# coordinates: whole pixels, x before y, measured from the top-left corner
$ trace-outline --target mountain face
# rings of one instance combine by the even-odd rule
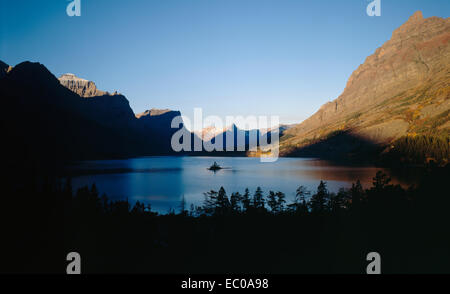
[[[30,158],[44,158],[53,157],[66,160],[79,159],[113,158],[145,155],[168,154],[171,150],[167,147],[169,143],[164,141],[171,132],[175,131],[166,120],[156,119],[149,122],[137,118],[130,107],[127,99],[122,95],[118,94],[110,95],[106,92],[97,90],[92,82],[80,79],[73,76],[57,79],[41,63],[23,62],[14,67],[4,71],[7,65],[1,64],[1,68],[5,73],[0,79],[0,95],[2,99],[2,110],[0,123],[6,143],[3,147],[8,154],[15,154],[19,147],[27,149],[20,152],[21,156],[26,152]],[[165,115],[154,115],[159,118]],[[91,96],[95,94],[100,94],[100,96]],[[82,93],[83,97],[78,94]]]
[[[159,131],[166,130],[171,128],[171,123],[174,118],[182,114],[178,111],[174,111],[166,109],[162,110],[153,108],[142,113],[137,114],[136,117],[140,125],[144,127],[147,130]]]
[[[99,90],[93,82],[78,77],[73,74],[68,73],[62,75],[58,78],[59,82],[65,87],[75,93],[84,98],[90,98],[87,100],[91,107],[92,117],[97,123],[117,129],[130,128],[143,137],[159,136],[160,141],[168,141],[163,144],[161,142],[154,144],[162,144],[168,150],[167,142],[170,142],[171,135],[177,130],[171,128],[171,122],[174,117],[182,115],[179,111],[174,111],[167,109],[152,109],[135,115],[129,105],[129,101],[122,95],[115,92],[111,94],[108,92]]]
[[[335,139],[331,147],[321,146],[320,153],[334,151],[341,147],[343,152],[356,152],[361,146],[358,142],[363,142],[377,146],[385,146],[397,138],[408,135],[412,136],[425,133],[449,133],[450,85],[450,19],[432,17],[424,19],[421,12],[417,12],[405,23],[392,33],[392,38],[380,47],[359,66],[350,77],[344,91],[337,99],[324,105],[312,116],[303,122],[286,131],[279,148],[282,155],[302,155],[303,150],[311,151],[311,145],[340,134],[345,134],[345,139]],[[303,155],[315,155],[313,151]]]
[[[152,108],[152,109],[136,115],[137,121],[142,132],[144,137],[153,137],[158,140],[159,149],[163,150],[167,153],[170,153],[172,149],[171,144],[171,139],[173,134],[181,128],[185,128],[183,125],[178,128],[171,128],[171,123],[174,118],[182,114],[178,111],[174,111],[167,109],[158,109]]]
[[[94,82],[83,79],[76,76],[70,73],[67,73],[62,75],[58,78],[59,82],[64,86],[77,94],[82,97],[88,98],[96,96],[101,96],[109,94],[103,91],[98,90]]]
[[[174,111],[166,109],[162,110],[153,108],[142,113],[137,114],[136,117],[140,125],[148,129],[152,129],[157,130],[164,128],[170,127],[172,120],[176,117],[182,114],[178,111]]]
[[[138,119],[142,117],[154,117],[162,115],[164,115],[167,113],[173,112],[172,110],[168,109],[160,109],[152,108],[152,109],[144,111],[144,112],[137,114],[136,115],[136,116]]]
[[[98,123],[114,129],[126,132],[130,131],[137,137],[141,139],[144,144],[150,146],[149,150],[155,151],[159,154],[171,153],[171,148],[170,143],[172,135],[179,129],[171,127],[172,119],[182,114],[178,111],[173,111],[169,109],[157,109],[153,108],[144,112],[135,115],[130,107],[126,97],[116,92],[112,94],[108,92],[98,90],[94,82],[79,78],[72,74],[64,74],[58,79],[63,86],[85,98],[90,98],[85,101],[91,104],[92,117]],[[146,152],[147,156],[153,154]]]
[[[61,85],[83,98],[90,98],[82,101],[89,106],[85,110],[90,118],[98,123],[98,124],[117,129],[117,130],[129,128],[134,129],[138,128],[134,113],[133,112],[126,97],[116,92],[112,94],[108,92],[97,89],[95,83],[78,77],[69,73],[61,75],[58,79]],[[135,133],[137,130],[133,130]]]

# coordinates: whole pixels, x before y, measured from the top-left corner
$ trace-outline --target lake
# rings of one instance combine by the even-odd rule
[[[132,205],[137,201],[151,203],[152,210],[162,213],[167,213],[171,209],[179,210],[180,201],[184,195],[188,208],[191,203],[198,205],[202,204],[205,192],[219,189],[222,185],[229,196],[233,192],[244,192],[245,188],[249,188],[252,194],[259,185],[267,195],[270,190],[285,192],[288,203],[294,199],[297,187],[301,185],[306,186],[310,191],[315,191],[321,179],[326,181],[330,191],[336,192],[342,187],[347,188],[359,178],[365,188],[371,186],[373,178],[378,170],[382,170],[393,178],[393,182],[405,185],[410,183],[397,179],[389,170],[367,166],[339,166],[323,160],[299,158],[280,158],[274,163],[261,163],[259,158],[235,157],[169,157],[146,157],[121,160],[102,160],[77,162],[69,167],[72,174],[72,183],[74,188],[95,184],[101,194],[105,193],[111,200],[128,199]],[[206,169],[215,161],[225,169],[215,172]]]

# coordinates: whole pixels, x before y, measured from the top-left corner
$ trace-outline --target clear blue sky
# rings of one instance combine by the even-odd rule
[[[279,115],[284,123],[299,122],[315,112],[323,103],[335,99],[342,91],[351,73],[377,48],[390,38],[392,31],[403,23],[417,10],[421,10],[425,17],[435,16],[449,17],[450,0],[382,0],[382,17],[370,17],[366,15],[367,0],[302,1],[298,0],[146,0],[140,1],[82,0],[81,17],[66,16],[67,0],[35,1],[0,0],[0,59],[11,65],[27,60],[41,62],[57,76],[63,73],[70,72],[95,82],[101,90],[116,91],[125,94],[136,114],[152,107],[177,109],[190,116],[194,107],[203,107],[205,115]]]

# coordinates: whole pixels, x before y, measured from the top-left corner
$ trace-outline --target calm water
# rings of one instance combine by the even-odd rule
[[[83,161],[70,167],[76,176],[72,178],[73,186],[77,188],[82,186],[96,184],[100,193],[106,193],[110,199],[128,199],[133,205],[137,200],[152,204],[152,209],[161,213],[167,213],[171,207],[177,210],[181,199],[184,194],[187,203],[201,204],[204,199],[203,193],[212,190],[218,190],[222,185],[228,194],[238,191],[242,193],[248,187],[252,193],[259,185],[266,194],[271,190],[285,192],[288,201],[294,199],[297,186],[304,185],[314,192],[321,180],[327,181],[329,189],[336,192],[340,187],[350,187],[352,182],[360,179],[364,187],[370,186],[373,177],[377,171],[383,169],[372,167],[359,167],[337,166],[321,160],[298,158],[280,158],[276,163],[261,163],[259,158],[189,157],[144,157],[122,160]],[[206,169],[215,161],[226,168],[215,173]],[[393,183],[408,184],[397,179],[393,176]],[[388,170],[383,170],[389,174]]]

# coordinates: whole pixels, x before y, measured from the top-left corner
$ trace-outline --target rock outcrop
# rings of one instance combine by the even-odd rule
[[[101,96],[109,94],[109,93],[102,91],[98,90],[94,82],[83,79],[76,76],[70,73],[62,74],[58,79],[62,85],[81,96],[82,97],[88,98],[96,96]]]

